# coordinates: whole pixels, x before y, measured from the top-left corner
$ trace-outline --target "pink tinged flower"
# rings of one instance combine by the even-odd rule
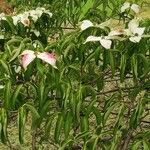
[[[56,61],[55,54],[53,53],[44,52],[42,53],[39,52],[35,53],[34,51],[30,50],[25,50],[21,55],[21,63],[24,69],[28,68],[27,67],[36,57],[39,58],[44,61],[48,63],[53,66],[53,67],[57,69],[56,65]]]
[[[24,69],[26,69],[29,64],[36,58],[34,51],[28,50],[26,50],[22,52],[21,57],[21,63]]]
[[[111,47],[112,41],[110,40],[108,36],[103,36],[105,37],[99,36],[101,37],[93,36],[89,36],[84,43],[84,44],[88,42],[92,42],[99,41],[102,46],[106,49],[110,49]]]
[[[24,69],[26,69],[29,64],[36,58],[36,56],[34,52],[35,51],[28,50],[27,50],[23,51],[23,53],[21,55],[21,63]]]
[[[37,58],[39,58],[44,61],[48,63],[54,67],[56,69],[57,69],[56,65],[56,61],[55,54],[54,53],[44,52],[43,53],[39,53],[37,54]]]

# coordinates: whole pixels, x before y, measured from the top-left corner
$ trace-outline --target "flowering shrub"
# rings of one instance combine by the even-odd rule
[[[106,150],[123,149],[142,149],[147,150],[149,147],[149,103],[150,95],[149,91],[150,87],[150,62],[149,58],[150,48],[150,19],[144,20],[137,17],[140,12],[140,6],[133,3],[124,3],[120,0],[114,2],[110,1],[105,2],[96,0],[78,1],[72,1],[56,0],[52,2],[43,0],[41,1],[25,1],[20,3],[25,4],[30,3],[33,9],[19,13],[8,15],[1,13],[0,18],[1,25],[0,30],[0,103],[1,107],[0,112],[0,136],[1,142],[13,148],[8,130],[9,126],[14,119],[17,123],[19,142],[24,143],[25,128],[28,120],[31,120],[32,149],[44,149],[45,143],[54,147],[50,149],[83,149],[87,150],[102,149]],[[121,26],[113,27],[113,20],[114,20]],[[47,8],[38,7],[45,3]],[[16,0],[16,7],[20,8]],[[111,17],[115,19],[107,19]]]

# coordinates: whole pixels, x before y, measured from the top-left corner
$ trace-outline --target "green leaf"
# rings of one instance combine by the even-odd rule
[[[2,66],[7,73],[9,76],[10,74],[10,72],[8,64],[4,61],[5,60],[0,59],[0,64],[1,62]]]
[[[95,115],[96,119],[97,125],[100,125],[102,121],[102,118],[100,110],[96,107],[93,106],[92,110],[94,115]]]
[[[79,21],[83,19],[88,11],[90,10],[91,7],[92,9],[94,2],[94,0],[87,0],[87,1],[83,6],[81,9],[81,12],[79,17]]]
[[[84,138],[85,137],[89,136],[91,133],[92,132],[87,131],[83,131],[85,132],[82,132],[77,135],[76,135],[75,139],[78,140],[80,140]]]
[[[114,76],[115,72],[115,60],[114,59],[113,52],[109,51],[109,59],[112,72],[112,76]]]
[[[15,103],[19,94],[20,91],[23,86],[23,84],[21,84],[16,87],[14,93],[13,91],[12,100],[12,105],[14,108],[15,104]]]
[[[32,128],[36,128],[38,126],[38,122],[37,122],[40,117],[39,113],[38,112],[35,107],[34,105],[33,107],[33,105],[29,103],[26,103],[22,106],[24,107],[29,110],[30,110],[30,111],[32,115]]]
[[[74,141],[71,139],[67,139],[58,150],[65,150],[67,145],[71,143],[72,142]]]
[[[88,117],[92,111],[94,105],[96,101],[97,100],[92,100],[91,103],[87,106],[86,113]]]
[[[148,141],[144,140],[143,141],[143,146],[144,150],[149,150],[150,147],[150,143]]]
[[[138,71],[137,66],[137,55],[133,55],[131,58],[131,61],[132,71],[136,79],[137,79],[138,75],[137,69]]]
[[[5,144],[6,144],[7,139],[8,141],[7,130],[7,122],[8,118],[7,117],[7,113],[5,109],[3,108],[1,108],[0,111],[0,130],[1,142]]]
[[[25,47],[24,43],[21,42],[20,46],[18,46],[20,47],[15,50],[15,54],[13,54],[13,55],[9,62],[11,62],[16,59],[19,55],[22,49],[26,48]]]
[[[141,78],[145,77],[148,73],[150,70],[148,59],[146,59],[146,58],[143,54],[139,54],[137,55],[141,58],[139,59],[142,60],[144,66],[143,73],[141,76]],[[138,70],[141,70],[141,68],[138,68]]]
[[[26,119],[26,111],[24,107],[20,107],[18,111],[18,123],[19,137],[19,141],[22,145],[24,142],[24,131]]]
[[[68,111],[65,116],[67,117],[65,117],[64,126],[64,130],[65,138],[67,139],[70,132],[73,119],[72,113],[69,111]]]
[[[103,125],[105,125],[106,121],[107,121],[109,116],[110,116],[111,113],[114,108],[117,108],[118,104],[119,103],[115,103],[109,106],[109,107],[104,114],[103,119]]]
[[[45,125],[45,137],[48,138],[49,138],[52,126],[52,124],[54,120],[55,116],[53,115],[51,115],[51,116],[47,118],[47,121]]]
[[[4,91],[4,105],[5,109],[9,110],[9,109],[11,105],[11,82],[9,79],[7,82],[6,80]]]
[[[64,113],[59,113],[58,116],[57,121],[55,126],[55,130],[54,137],[56,143],[59,143],[61,134],[61,130],[63,126],[64,121],[63,114]]]
[[[86,59],[84,63],[85,67],[87,66],[85,65],[88,65],[91,59],[94,58],[95,54],[94,52],[90,54],[89,55]]]
[[[126,64],[127,57],[126,54],[125,54],[121,56],[120,69],[120,79],[122,83],[124,80],[124,76],[125,72]]]
[[[97,144],[99,137],[98,137],[94,135],[95,136],[91,137],[92,138],[88,140],[85,144],[83,148],[83,150],[96,150],[97,146]]]
[[[81,116],[81,123],[80,121],[81,125],[81,132],[85,132],[88,131],[89,127],[89,123],[88,119],[90,119],[86,116]]]
[[[140,145],[141,145],[142,141],[136,141],[138,142],[134,142],[131,148],[131,150],[138,150]]]

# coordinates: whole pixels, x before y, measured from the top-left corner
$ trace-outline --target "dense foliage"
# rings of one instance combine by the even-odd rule
[[[131,149],[135,150],[140,149],[148,150],[150,146],[150,121],[149,123],[150,114],[150,20],[138,18],[139,8],[144,4],[139,2],[139,6],[133,3],[126,3],[122,0],[35,0],[9,0],[9,3],[12,7],[13,13],[5,8],[6,12],[0,14],[0,113],[0,138],[2,143],[7,145],[11,148],[11,142],[8,135],[8,127],[13,121],[17,122],[19,143],[23,144],[25,127],[28,120],[32,120],[31,121],[32,149],[38,149],[45,144],[54,146],[50,149],[75,149],[92,150],[103,149],[101,150]],[[54,59],[53,63],[50,61],[48,55]]]

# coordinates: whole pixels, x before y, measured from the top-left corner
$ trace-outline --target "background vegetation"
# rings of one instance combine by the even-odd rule
[[[5,12],[6,16],[5,21],[0,16],[0,115],[0,136],[1,142],[0,149],[30,149],[75,150],[79,149],[86,150],[125,150],[130,149],[135,150],[140,149],[149,150],[150,146],[150,53],[150,22],[149,11],[150,3],[148,0],[144,1],[136,0],[131,2],[138,3],[142,8],[140,14],[136,15],[132,12],[126,13],[130,16],[124,16],[120,9],[124,2],[123,0],[31,0],[9,0],[8,2],[0,1],[1,6],[1,12]],[[101,35],[105,36],[112,30],[127,27],[128,22],[135,17],[141,17],[140,26],[145,28],[145,32],[142,39],[139,43],[133,43],[126,37],[121,37],[117,39],[112,39],[113,43],[111,49],[106,49],[97,42],[90,42],[83,44],[89,35]],[[54,69],[51,65],[44,63],[37,59],[29,65],[25,71],[20,64],[20,55],[25,49],[29,49],[40,52],[54,52],[56,55],[58,69]],[[27,26],[20,22],[15,25],[12,17],[30,10],[34,10],[38,7],[43,7],[53,13],[52,17],[44,13],[34,22],[31,17]],[[82,31],[80,28],[82,21],[88,19],[99,27],[90,27]],[[98,26],[103,22],[107,25],[102,28]]]

